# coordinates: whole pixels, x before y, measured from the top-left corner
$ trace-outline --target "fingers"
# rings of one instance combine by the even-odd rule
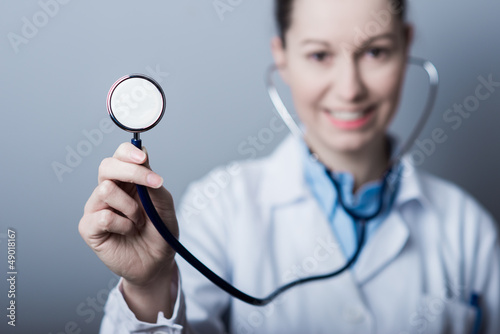
[[[115,183],[109,180],[105,180],[97,186],[87,202],[84,209],[84,213],[93,213],[102,210],[111,208],[112,209],[140,225],[143,221],[138,204],[134,199]]]
[[[99,183],[85,205],[84,214],[79,226],[82,235],[101,237],[111,233],[126,234],[138,230],[145,222],[145,216],[137,201],[124,185],[120,185],[120,183],[138,184],[153,188],[161,193],[163,181],[161,177],[148,168],[148,158],[146,153],[129,143],[123,143],[116,151],[113,157],[103,160],[99,168]]]
[[[137,164],[141,164],[145,163],[147,158],[147,154],[143,151],[139,149],[132,144],[127,142],[128,143],[122,143],[114,153],[113,157],[124,162],[134,163]]]
[[[163,184],[163,178],[146,167],[136,164],[139,162],[128,162],[114,157],[112,158],[103,159],[99,168],[99,173],[98,182],[101,183],[106,180],[112,180],[143,185],[152,188],[160,188]],[[141,150],[136,150],[138,151],[143,153]],[[144,162],[147,160],[144,157]]]
[[[121,161],[138,164],[141,164],[145,166],[150,169],[148,153],[146,148],[142,146],[142,151],[130,143],[126,142],[121,144],[115,152],[113,157]]]
[[[98,182],[100,183],[106,180],[113,180],[143,185],[153,188],[158,188],[162,186],[163,180],[159,175],[151,171],[149,167],[147,154],[130,143],[122,143],[115,152],[112,158],[103,159],[99,168],[99,175]]]
[[[81,220],[78,227],[82,238],[86,241],[89,246],[96,247],[98,246],[107,239],[110,233],[124,235],[134,235],[138,230],[135,224],[130,220],[110,210],[102,210],[100,211],[84,215]]]

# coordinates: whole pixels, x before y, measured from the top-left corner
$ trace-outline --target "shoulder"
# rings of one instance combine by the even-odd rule
[[[448,235],[460,234],[462,238],[478,238],[489,237],[497,238],[497,224],[492,216],[477,199],[461,187],[456,184],[442,178],[436,176],[417,168],[409,167],[411,176],[403,177],[402,188],[405,187],[404,183],[410,183],[410,188],[414,188],[415,195],[420,197],[421,206],[436,217],[444,233]]]
[[[200,179],[196,180],[189,185],[182,199],[179,209],[183,210],[198,211],[208,209],[220,211],[233,212],[245,205],[258,205],[266,202],[272,193],[278,191],[282,194],[285,188],[300,181],[299,177],[301,170],[299,146],[294,138],[286,137],[275,149],[270,155],[256,159],[234,161],[225,165],[216,167]]]
[[[423,194],[433,206],[437,210],[451,210],[469,214],[484,215],[491,216],[483,206],[468,192],[458,185],[450,181],[421,170],[417,170],[419,180],[422,188]]]

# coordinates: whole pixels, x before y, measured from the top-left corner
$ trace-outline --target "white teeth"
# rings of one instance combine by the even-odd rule
[[[361,118],[365,115],[365,111],[333,111],[329,110],[328,112],[335,118],[339,120],[346,121],[353,121],[357,120]]]

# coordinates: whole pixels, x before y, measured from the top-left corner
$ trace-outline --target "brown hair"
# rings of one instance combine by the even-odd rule
[[[294,0],[275,0],[275,19],[278,31],[278,34],[281,39],[284,47],[285,45],[285,36],[287,32],[291,25],[291,20]],[[394,10],[398,15],[401,20],[405,20],[405,11],[406,0],[389,0]]]

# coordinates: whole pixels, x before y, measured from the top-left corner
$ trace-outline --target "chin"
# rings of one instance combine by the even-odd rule
[[[311,137],[310,135],[307,139],[308,144],[312,146],[311,148],[317,153],[326,151],[337,154],[344,154],[348,155],[353,154],[360,152],[367,146],[367,142],[358,137],[359,138],[352,138],[355,136],[329,135],[324,136],[317,136]]]
[[[371,142],[375,139],[374,136],[367,136],[366,134],[358,133],[346,133],[344,134],[339,134],[331,135],[323,137],[323,142],[327,144],[330,149],[339,153],[357,153],[362,151],[369,146]]]

